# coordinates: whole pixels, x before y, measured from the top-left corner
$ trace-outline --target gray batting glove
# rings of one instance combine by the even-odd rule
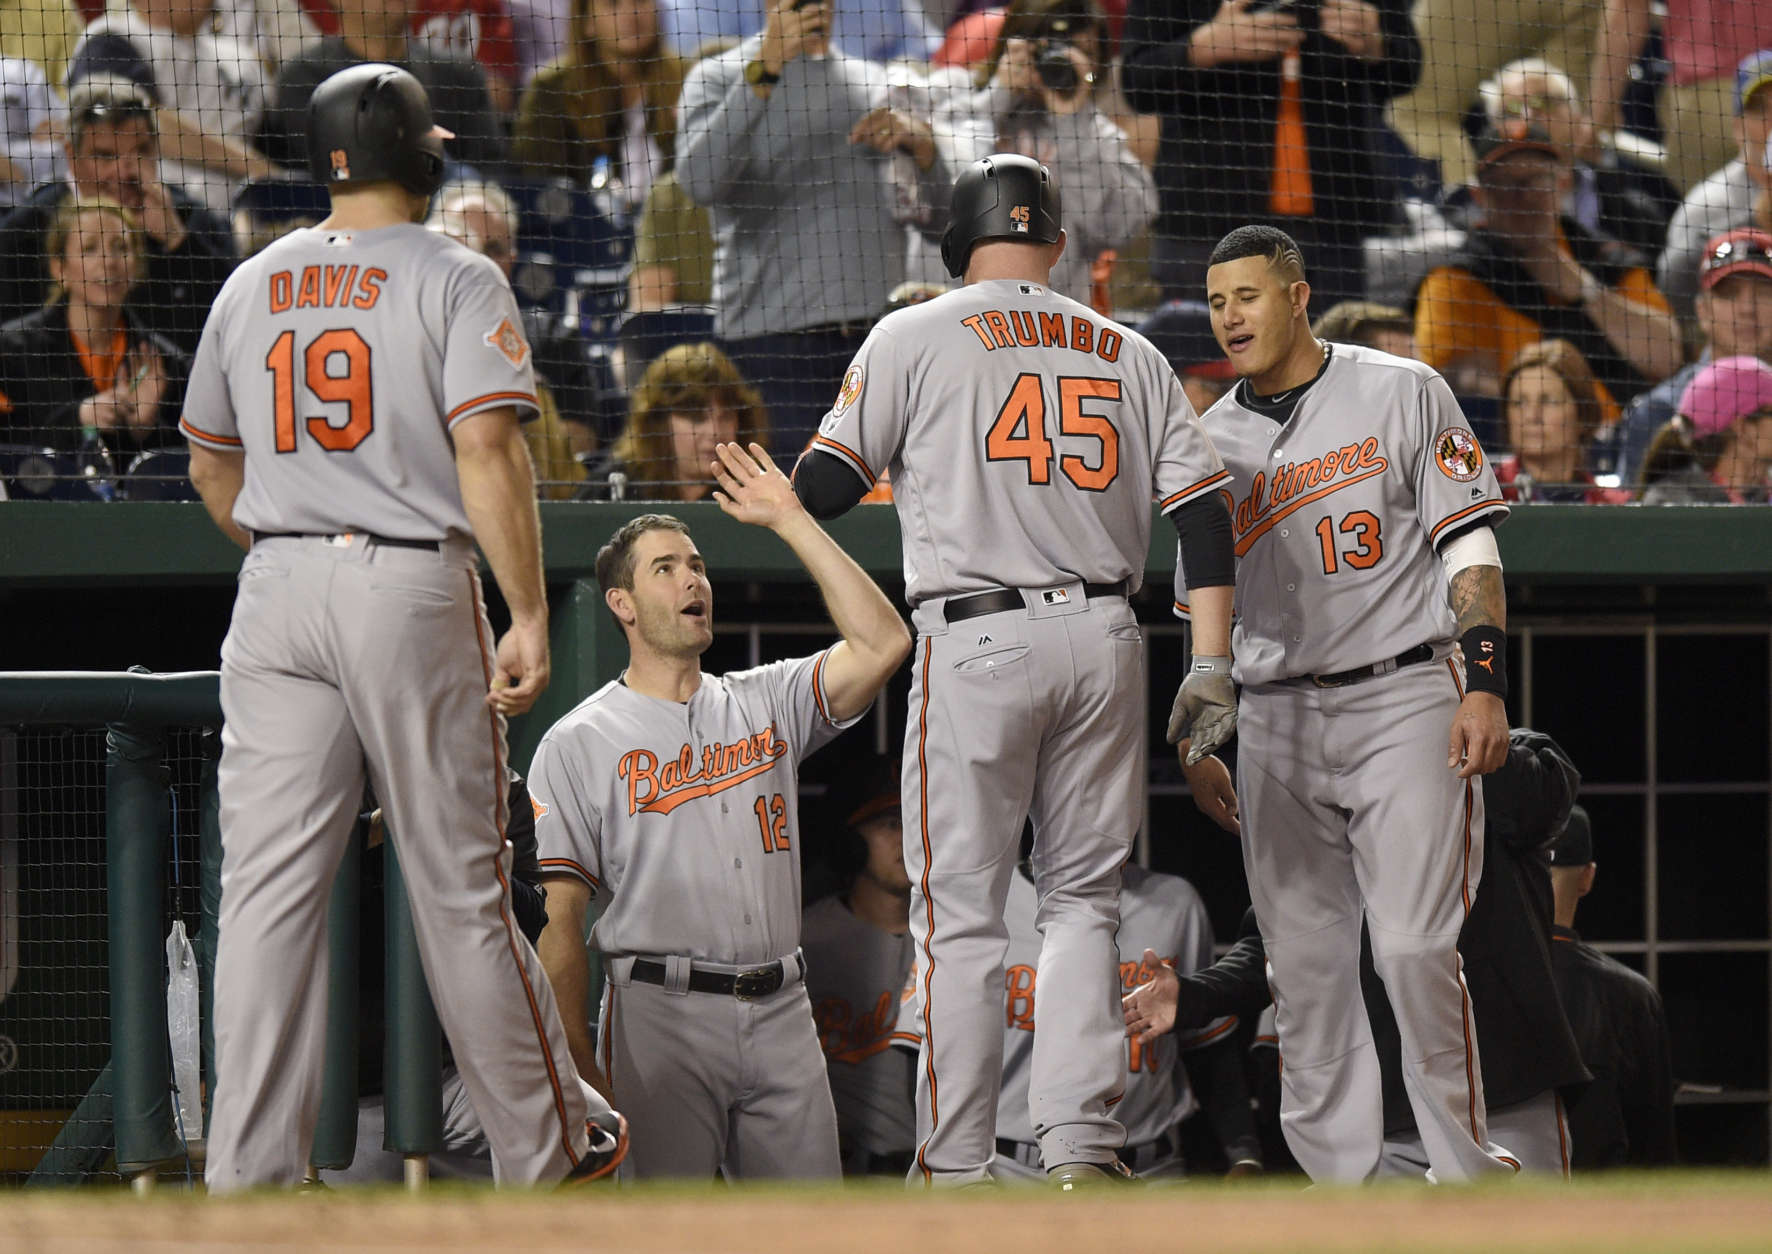
[[[1215,752],[1235,733],[1237,718],[1237,693],[1231,675],[1231,658],[1195,655],[1189,673],[1176,694],[1166,733],[1168,743],[1175,744],[1183,738],[1192,737],[1186,764],[1192,765]]]

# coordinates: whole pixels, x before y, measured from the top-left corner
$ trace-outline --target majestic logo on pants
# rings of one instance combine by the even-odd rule
[[[715,742],[702,747],[699,764],[692,746],[684,742],[677,756],[660,766],[657,755],[646,749],[630,750],[622,755],[617,771],[628,787],[628,814],[641,812],[667,814],[686,802],[720,792],[770,771],[789,750],[773,725],[729,745]]]

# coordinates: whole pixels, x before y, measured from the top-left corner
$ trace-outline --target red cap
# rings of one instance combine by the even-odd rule
[[[1700,268],[1700,288],[1707,291],[1723,278],[1735,273],[1750,272],[1772,278],[1772,234],[1756,228],[1737,228],[1717,235],[1707,242]]]

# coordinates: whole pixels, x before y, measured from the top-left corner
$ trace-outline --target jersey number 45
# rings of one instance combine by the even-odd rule
[[[307,391],[322,402],[346,406],[346,422],[337,426],[326,416],[308,417],[304,423],[310,435],[329,452],[352,452],[373,430],[373,398],[371,376],[371,349],[355,329],[340,328],[323,331],[310,342],[303,353],[303,382]],[[264,362],[273,379],[273,407],[276,451],[280,454],[298,451],[295,332],[286,329],[277,336]],[[343,362],[343,374],[333,374],[334,362]]]
[[[1121,401],[1121,381],[1112,378],[1060,377],[1056,381],[1059,400],[1059,435],[1094,439],[1101,445],[1096,465],[1079,455],[1065,454],[1058,457],[1060,471],[1079,489],[1096,492],[1105,491],[1119,475],[1118,431],[1107,415],[1084,412],[1084,400]],[[1018,461],[1025,463],[1028,483],[1036,485],[1050,484],[1054,447],[1046,432],[1047,400],[1043,377],[1032,372],[1019,374],[984,439],[986,459],[993,462]]]

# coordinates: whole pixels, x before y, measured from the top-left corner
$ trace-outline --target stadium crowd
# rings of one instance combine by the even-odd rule
[[[324,192],[306,181],[305,101],[326,74],[366,59],[399,63],[421,80],[452,139],[431,225],[495,259],[521,299],[548,399],[529,442],[547,498],[696,500],[711,490],[696,467],[735,426],[790,456],[811,436],[874,320],[947,285],[937,248],[954,171],[993,150],[1026,153],[1049,165],[1064,198],[1069,244],[1053,286],[1160,341],[1204,408],[1227,380],[1201,301],[1207,251],[1233,225],[1280,225],[1305,247],[1319,333],[1415,356],[1444,373],[1515,501],[1767,501],[1772,433],[1772,8],[1752,0],[1607,0],[1604,6],[1549,0],[1011,0],[421,0],[8,0],[0,54],[0,481],[10,496],[189,497],[176,429],[184,370],[215,294],[236,260],[323,214]]]

